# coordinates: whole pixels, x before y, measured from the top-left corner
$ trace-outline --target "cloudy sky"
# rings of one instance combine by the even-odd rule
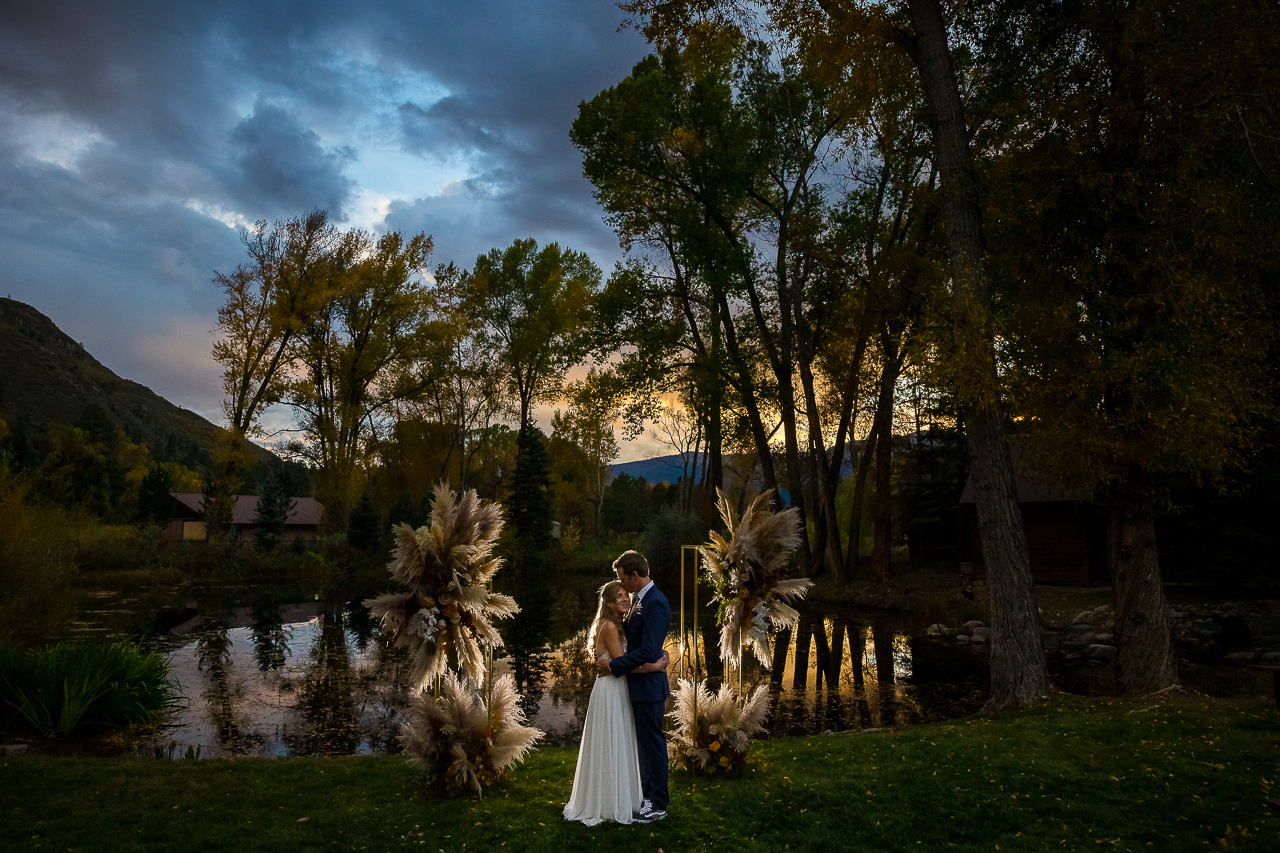
[[[580,102],[622,79],[647,48],[632,31],[617,32],[622,13],[608,0],[384,0],[380,2],[246,0],[176,3],[171,0],[5,0],[0,12],[0,294],[34,305],[113,371],[217,422],[220,372],[208,356],[220,295],[211,281],[212,270],[232,270],[244,257],[238,227],[325,207],[343,225],[433,235],[436,249],[432,262],[453,260],[469,268],[477,255],[526,236],[587,251],[606,272],[620,254],[615,237],[602,223],[567,133]]]

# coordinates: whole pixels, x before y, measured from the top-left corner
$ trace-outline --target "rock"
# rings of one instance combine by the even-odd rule
[[[1116,657],[1118,653],[1118,648],[1113,645],[1099,643],[1095,643],[1088,646],[1084,651],[1091,659],[1103,661],[1113,661]]]
[[[1090,623],[1073,623],[1064,629],[1068,634],[1075,635],[1081,635],[1092,631]]]
[[[977,626],[971,632],[971,638],[975,640],[981,639],[985,641],[990,639],[992,632],[991,628],[984,626]]]
[[[955,638],[956,644],[968,644],[970,641],[970,636],[963,634],[958,634]]]
[[[1104,604],[1094,608],[1094,612],[1098,614],[1108,614],[1111,610],[1111,605]]]
[[[1064,655],[1064,660],[1072,662],[1081,660],[1084,656],[1078,652],[1072,652]]]
[[[985,624],[980,620],[970,620],[961,626],[961,630],[967,634],[971,634],[974,628],[983,626]]]
[[[976,633],[969,638],[972,644],[984,644],[989,642],[990,637],[985,635],[980,635]]]
[[[5,756],[13,756],[25,754],[30,750],[28,744],[5,744],[0,746],[0,751]]]
[[[1262,653],[1261,658],[1262,662],[1273,663],[1280,662],[1280,651],[1271,651]]]
[[[1078,636],[1076,639],[1082,646],[1087,647],[1097,642],[1096,635],[1090,632],[1086,632]]]
[[[1094,636],[1095,643],[1110,645],[1115,645],[1115,635],[1112,633],[1100,633]]]
[[[1063,643],[1063,637],[1061,633],[1053,631],[1042,631],[1042,648],[1048,653],[1054,653],[1058,651]]]
[[[1091,610],[1085,610],[1077,614],[1072,621],[1073,624],[1090,624],[1097,618],[1097,614]]]
[[[1075,640],[1066,640],[1061,645],[1060,650],[1069,657],[1073,654],[1080,652],[1083,647],[1081,643]]]
[[[1241,651],[1228,654],[1223,657],[1223,662],[1235,665],[1241,665],[1251,663],[1254,659],[1255,653],[1246,651]]]
[[[1169,615],[1169,619],[1172,621],[1178,621],[1184,619],[1184,612],[1177,610],[1170,610]]]
[[[940,623],[934,623],[927,628],[926,633],[928,636],[935,637],[944,635],[945,631],[945,626]]]

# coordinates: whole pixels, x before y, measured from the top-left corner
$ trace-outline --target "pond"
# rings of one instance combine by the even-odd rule
[[[96,749],[173,758],[393,753],[409,697],[407,658],[385,645],[361,601],[390,587],[385,584],[365,590],[300,583],[286,586],[196,584],[137,592],[94,592],[86,594],[73,635],[130,638],[169,656],[185,705],[164,727],[124,732],[96,745]],[[984,702],[990,678],[983,649],[941,645],[915,636],[900,614],[807,606],[795,630],[779,634],[772,672],[750,661],[741,676],[744,685],[768,684],[774,699],[769,734],[800,734],[908,725],[970,715]],[[499,625],[506,646],[495,653],[494,671],[514,675],[529,722],[548,733],[543,743],[576,744],[595,675],[583,647],[584,632],[594,612],[595,588],[604,578],[569,576],[535,581],[509,581],[501,590],[515,596],[523,612]],[[680,628],[678,596],[672,596],[675,613],[666,644],[673,657],[672,679],[692,675],[695,630],[691,605]],[[710,609],[699,614],[696,657],[715,680],[721,675]]]

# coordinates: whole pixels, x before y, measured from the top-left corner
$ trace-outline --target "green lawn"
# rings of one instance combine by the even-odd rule
[[[588,828],[563,821],[560,811],[570,792],[576,750],[539,749],[509,782],[478,799],[425,798],[404,759],[393,757],[212,761],[19,757],[0,762],[0,850],[196,851],[413,850],[679,851],[702,850],[1025,850],[1280,850],[1280,816],[1264,807],[1280,772],[1280,718],[1269,696],[1227,701],[1195,696],[1129,702],[1057,696],[1042,710],[904,729],[761,742],[755,765],[739,780],[673,774],[671,816],[661,824]]]

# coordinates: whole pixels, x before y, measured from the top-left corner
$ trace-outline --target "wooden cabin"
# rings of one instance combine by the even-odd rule
[[[200,493],[171,493],[174,500],[173,515],[163,530],[166,543],[206,540],[208,533],[203,511],[204,495]],[[295,541],[314,542],[319,540],[323,505],[313,498],[297,497],[291,499],[286,525],[280,541],[286,543]],[[243,543],[252,543],[256,537],[257,525],[258,495],[236,495],[231,524]]]
[[[1031,571],[1034,581],[1043,584],[1088,586],[1109,582],[1109,573],[1106,555],[1105,514],[1093,501],[1089,490],[1065,488],[1035,477],[1025,471],[1015,447],[1013,457],[1017,491],[1028,547]],[[963,488],[960,504],[969,517],[971,558],[961,564],[961,570],[980,580],[986,579],[986,565],[983,557],[978,527],[973,485],[971,476]]]

